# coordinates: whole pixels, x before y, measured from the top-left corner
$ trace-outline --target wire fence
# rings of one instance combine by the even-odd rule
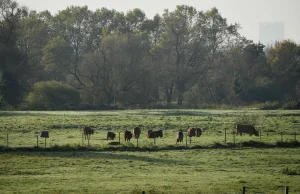
[[[79,132],[67,132],[65,133],[52,131],[54,133],[47,131],[47,136],[44,134],[46,131],[41,131],[40,134],[35,133],[34,135],[27,133],[8,133],[0,135],[0,145],[7,147],[44,147],[58,145],[75,144],[83,146],[96,146],[125,145],[140,147],[155,146],[176,146],[176,145],[189,147],[192,146],[207,146],[217,144],[235,144],[252,141],[270,144],[281,142],[297,142],[299,138],[296,131],[291,133],[283,132],[267,132],[259,131],[259,137],[244,134],[241,136],[226,129],[222,132],[214,133],[205,132],[199,137],[189,137],[185,131],[184,134],[183,142],[176,142],[176,132],[166,132],[165,137],[149,138],[145,135],[139,138],[132,138],[129,143],[124,141],[124,132],[122,131],[116,132],[116,138],[113,140],[107,140],[105,131],[89,137],[85,139],[83,134]]]

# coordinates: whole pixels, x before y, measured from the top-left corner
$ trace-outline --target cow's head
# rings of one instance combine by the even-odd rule
[[[259,132],[257,131],[255,131],[254,135],[257,136],[259,136]]]

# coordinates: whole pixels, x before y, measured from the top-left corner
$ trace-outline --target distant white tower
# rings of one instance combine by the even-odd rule
[[[263,22],[259,24],[259,40],[262,44],[267,45],[272,45],[276,42],[274,41],[282,41],[284,38],[284,23],[280,22]]]

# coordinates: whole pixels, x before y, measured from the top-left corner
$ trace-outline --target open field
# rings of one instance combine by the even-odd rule
[[[278,141],[291,141],[295,140],[295,132],[300,134],[299,124],[300,122],[300,111],[286,111],[282,110],[276,111],[244,110],[131,110],[127,111],[80,111],[76,112],[68,111],[38,112],[0,112],[0,145],[7,146],[7,134],[9,134],[9,147],[29,147],[36,146],[37,138],[42,130],[48,130],[51,138],[47,139],[47,146],[71,144],[87,145],[87,141],[82,141],[82,130],[83,126],[90,126],[95,129],[95,133],[91,138],[90,145],[97,147],[107,146],[106,135],[109,130],[113,131],[118,134],[120,131],[121,143],[124,143],[123,134],[124,130],[130,130],[135,126],[140,126],[142,130],[142,134],[139,143],[140,147],[153,145],[153,140],[146,137],[147,129],[164,130],[164,138],[156,140],[156,145],[159,146],[175,145],[176,132],[180,129],[184,130],[189,126],[194,127],[207,128],[202,137],[192,139],[192,145],[208,146],[217,143],[223,143],[225,140],[225,128],[227,131],[227,142],[240,142],[252,140],[270,143],[274,143]],[[249,120],[255,120],[257,129],[261,131],[262,137],[239,136],[233,137],[234,123],[242,118],[246,118]],[[39,137],[39,145],[44,146],[44,140]],[[131,146],[136,145],[136,141],[132,139]],[[280,136],[283,132],[283,137]]]
[[[149,152],[122,152],[118,151],[110,152],[105,151],[101,152],[21,152],[1,153],[0,174],[0,189],[2,194],[7,193],[143,193],[178,193],[240,193],[243,186],[247,187],[247,193],[261,193],[280,194],[284,193],[284,186],[290,186],[290,193],[300,193],[299,179],[300,175],[300,149],[282,148],[263,149],[251,148],[249,149],[212,149],[176,150]]]
[[[0,193],[140,193],[144,191],[148,193],[240,193],[243,186],[247,187],[247,193],[283,193],[283,186],[290,186],[290,193],[300,193],[300,148],[275,148],[256,148],[244,146],[237,146],[233,148],[217,149],[214,145],[242,144],[254,141],[272,145],[279,141],[288,142],[299,141],[300,137],[295,137],[294,133],[299,134],[300,111],[219,110],[131,110],[127,111],[86,111],[74,112],[70,111],[42,112],[0,112],[0,146],[7,146],[6,138],[9,133],[9,146],[17,149],[0,152]],[[136,149],[121,149],[110,147],[106,138],[107,131],[121,132],[121,148],[136,148],[136,140],[132,139],[131,143],[125,143],[122,135],[124,130],[129,130],[138,125],[142,128],[142,135],[139,141],[140,152]],[[262,131],[262,137],[238,136],[232,136],[234,123],[244,118],[255,121],[257,129]],[[207,129],[200,138],[192,138],[192,144],[175,146],[176,131],[180,129],[185,130],[188,125]],[[19,148],[32,148],[37,145],[36,138],[42,130],[48,130],[50,134],[47,144],[48,148],[69,146],[74,148],[67,151],[58,151],[38,149],[23,151]],[[84,125],[91,126],[97,132],[91,136],[90,145],[93,151],[76,150],[76,147],[87,146],[87,140],[82,142],[82,129]],[[146,138],[146,130],[150,129],[164,129],[164,138],[157,138],[155,147],[153,140]],[[44,147],[44,139],[39,138],[38,147]],[[227,143],[224,142],[225,128],[227,132]],[[147,150],[142,148],[156,148]]]

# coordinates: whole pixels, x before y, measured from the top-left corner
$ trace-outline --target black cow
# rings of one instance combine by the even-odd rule
[[[139,127],[135,127],[134,129],[133,127],[133,133],[134,137],[138,139],[139,138],[141,133],[141,129]]]
[[[112,139],[110,140],[114,140],[114,139],[116,135],[114,132],[107,132],[107,140]]]
[[[152,138],[163,137],[163,131],[161,130],[156,131],[150,130],[148,130],[148,138]]]
[[[131,131],[126,130],[124,133],[125,142],[130,142],[130,138],[131,139],[133,135]]]
[[[236,127],[237,131],[236,134],[240,134],[241,137],[243,133],[248,133],[251,137],[254,133],[255,136],[259,136],[259,133],[258,132],[253,125],[249,125],[237,124]]]
[[[93,134],[94,134],[94,130],[89,127],[84,127],[83,129],[83,133],[85,137],[86,140],[87,138],[90,139],[90,135]]]
[[[177,139],[176,144],[179,143],[183,142],[183,132],[182,131],[178,131],[177,134]]]

